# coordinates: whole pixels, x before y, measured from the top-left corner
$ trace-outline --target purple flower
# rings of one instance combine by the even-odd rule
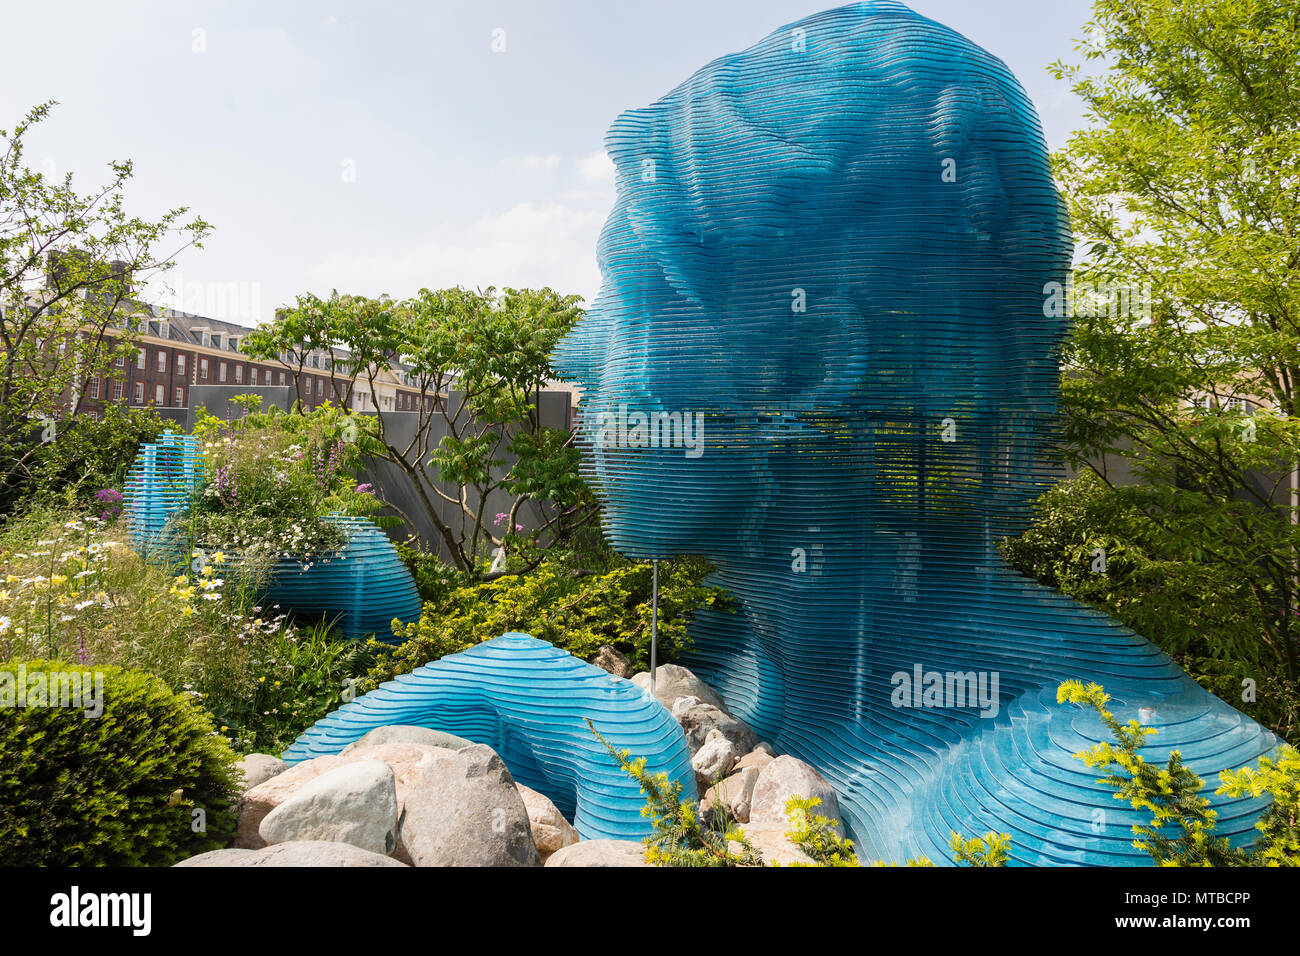
[[[373,493],[373,485],[370,483],[362,483],[357,485],[355,489],[357,493],[366,494]]]
[[[496,514],[494,523],[499,526],[508,519],[509,515],[505,512],[501,512]]]

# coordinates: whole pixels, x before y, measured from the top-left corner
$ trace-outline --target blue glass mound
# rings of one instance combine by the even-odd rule
[[[324,519],[345,526],[349,539],[341,552],[303,560],[281,559],[272,567],[264,585],[263,604],[274,605],[302,620],[327,619],[346,638],[376,637],[393,643],[392,620],[410,623],[419,620],[421,603],[415,582],[389,538],[369,519],[329,514]],[[204,477],[204,460],[199,441],[195,437],[165,432],[157,442],[143,445],[128,476],[124,495],[129,539],[135,549],[151,559],[173,564],[189,562],[190,545],[169,526],[169,520],[187,510]]]
[[[948,833],[1008,832],[1016,864],[1146,864],[1128,827],[1146,818],[1121,804],[1073,754],[1106,736],[1098,721],[1054,701],[1057,683],[1070,677],[1104,684],[1122,720],[1140,716],[1159,730],[1145,754],[1158,761],[1174,746],[1213,790],[1218,770],[1248,764],[1277,746],[1274,735],[1200,688],[1153,645],[1115,621],[1017,575],[1001,560],[996,543],[1028,525],[1032,501],[1059,477],[1042,452],[1059,430],[1059,348],[1069,324],[1052,293],[1067,277],[1073,243],[1033,105],[1006,65],[962,36],[895,3],[870,1],[820,13],[779,29],[745,51],[717,59],[651,105],[622,113],[605,138],[616,172],[617,200],[600,238],[601,295],[552,357],[558,371],[582,387],[580,418],[585,467],[602,500],[606,535],[616,549],[640,559],[702,554],[719,568],[713,582],[737,595],[742,612],[699,614],[687,663],[717,688],[733,711],[781,750],[813,763],[831,782],[863,856],[894,861],[921,854],[948,862]],[[1213,797],[1220,832],[1237,845],[1248,841],[1263,802]]]
[[[178,560],[183,557],[183,546],[178,549],[165,532],[169,518],[187,509],[203,478],[204,462],[199,440],[192,436],[165,431],[156,442],[144,444],[140,449],[125,482],[124,499],[129,540],[135,549],[146,555],[153,553],[164,554]]]
[[[290,611],[299,619],[324,619],[332,621],[345,638],[359,638],[371,635],[388,642],[396,642],[391,626],[394,618],[408,624],[419,619],[422,605],[414,580],[388,537],[367,518],[329,514],[325,519],[346,528],[348,540],[342,552],[318,557],[305,564],[294,559],[281,559],[272,569],[263,602]]]
[[[337,752],[378,726],[412,725],[441,730],[494,748],[517,781],[548,796],[584,838],[639,839],[650,833],[650,823],[640,812],[646,801],[637,783],[625,774],[586,724],[587,718],[615,747],[645,757],[648,772],[664,771],[692,794],[695,783],[684,732],[661,703],[635,685],[526,634],[512,632],[425,665],[339,708],[303,733],[282,756],[289,764]]]

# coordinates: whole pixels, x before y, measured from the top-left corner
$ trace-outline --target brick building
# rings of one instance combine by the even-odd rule
[[[339,349],[309,353],[300,374],[297,364],[283,355],[279,361],[256,360],[240,352],[240,342],[252,330],[232,323],[136,302],[131,320],[137,325],[131,338],[138,350],[134,361],[122,356],[102,374],[77,384],[82,392],[81,413],[99,416],[108,401],[136,406],[153,405],[160,409],[188,409],[192,387],[210,385],[262,387],[297,385],[297,396],[309,410],[328,400],[341,405],[346,398],[356,411],[415,411],[418,407],[421,392],[410,384],[404,368],[396,363],[376,376],[374,395],[365,379],[358,381],[347,396],[350,378],[341,371],[348,354]],[[119,343],[109,334],[104,339],[109,352]]]

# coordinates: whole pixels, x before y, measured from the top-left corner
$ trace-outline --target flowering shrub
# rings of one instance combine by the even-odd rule
[[[187,694],[216,717],[219,731],[240,751],[279,751],[315,720],[343,702],[349,679],[363,675],[373,664],[378,649],[358,642],[333,639],[325,627],[294,628],[277,609],[258,606],[248,575],[238,571],[229,556],[218,550],[182,573],[145,561],[126,544],[124,529],[89,515],[34,511],[0,524],[0,662],[46,657],[89,666],[116,666],[155,673],[175,692]]]
[[[344,438],[349,432],[347,419],[336,409],[325,408],[308,415],[287,415],[273,410],[230,423],[209,416],[201,420],[193,432],[203,438],[208,472],[187,513],[173,522],[196,547],[238,554],[243,563],[266,565],[280,558],[297,557],[309,564],[312,559],[340,551],[348,541],[343,528],[322,518],[326,514],[370,515],[381,506],[368,484],[357,485],[355,475],[362,455],[357,445]]]

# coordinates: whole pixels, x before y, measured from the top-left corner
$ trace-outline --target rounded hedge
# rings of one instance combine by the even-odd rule
[[[237,793],[236,758],[225,739],[215,733],[210,717],[186,695],[176,695],[155,675],[113,667],[80,667],[57,662],[34,660],[0,665],[0,841],[6,865],[167,865],[196,854],[229,845],[237,822],[232,805]],[[60,686],[74,674],[102,675],[101,714],[93,693],[78,706],[53,706]],[[43,682],[49,690],[42,696],[35,693]]]

